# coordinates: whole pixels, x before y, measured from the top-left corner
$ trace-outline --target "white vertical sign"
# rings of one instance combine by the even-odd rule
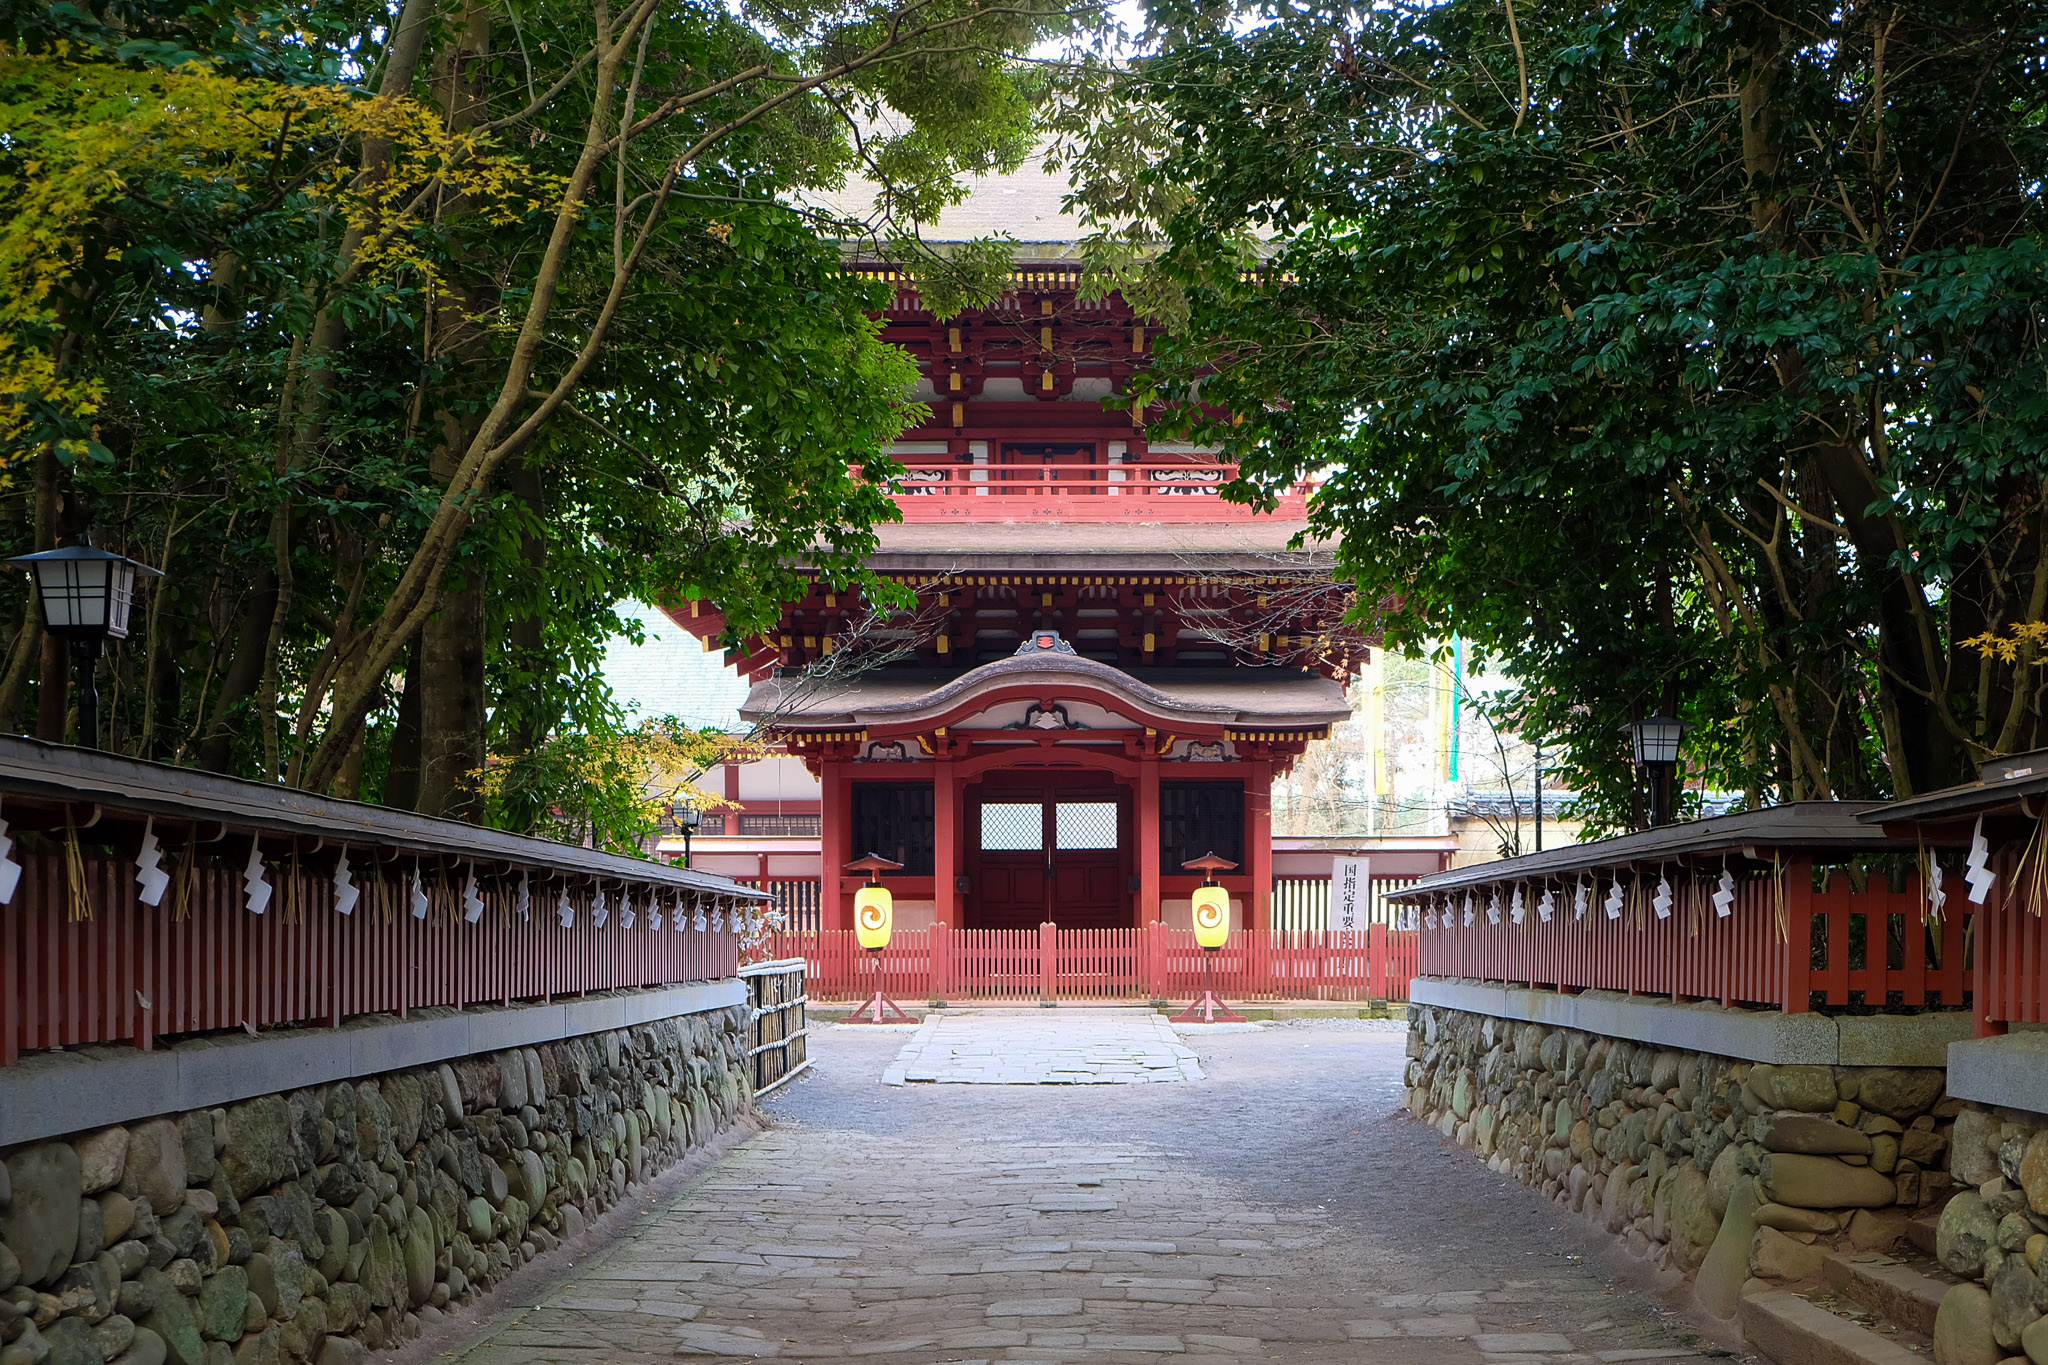
[[[1362,932],[1367,928],[1370,908],[1369,881],[1369,859],[1341,857],[1334,858],[1330,890],[1328,929],[1333,932]]]

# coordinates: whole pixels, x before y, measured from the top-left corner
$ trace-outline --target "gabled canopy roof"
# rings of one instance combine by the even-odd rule
[[[1978,781],[1880,805],[1864,813],[1863,820],[1901,832],[1914,828],[1967,823],[1987,814],[2025,813],[2031,820],[2037,803],[2026,799],[2048,796],[2048,749],[1993,760],[1980,766]]]
[[[931,670],[884,670],[835,684],[783,679],[766,680],[754,687],[740,713],[750,722],[771,721],[777,728],[904,727],[924,722],[947,723],[941,718],[1020,688],[1067,700],[1088,696],[1146,725],[1271,729],[1319,727],[1349,719],[1350,709],[1340,684],[1320,676],[1284,669],[1156,669],[1136,675],[1081,656],[1035,654],[1004,659],[955,675]]]

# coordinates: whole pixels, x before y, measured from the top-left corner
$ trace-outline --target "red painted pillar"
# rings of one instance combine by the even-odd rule
[[[934,852],[933,881],[936,923],[958,926],[958,895],[956,887],[961,846],[958,791],[951,760],[942,758],[934,766]]]
[[[1147,756],[1140,759],[1135,806],[1135,838],[1137,843],[1139,887],[1136,920],[1141,925],[1160,920],[1161,882],[1160,856],[1161,852],[1159,759],[1155,756]]]
[[[1271,794],[1274,767],[1269,759],[1254,763],[1246,784],[1246,830],[1247,872],[1251,882],[1245,929],[1266,928],[1270,925],[1270,908],[1272,889],[1272,849]]]
[[[2001,857],[1992,864],[1998,875],[1984,905],[1972,912],[1961,891],[1951,893],[1951,904],[1961,902],[1961,910],[1951,912],[1943,924],[1945,964],[1960,957],[1965,939],[1965,926],[1974,921],[1974,954],[1969,968],[1973,990],[1974,1037],[1999,1036],[2009,1031],[2005,1017],[1993,1018],[1995,988],[1994,971],[2010,971],[2008,956],[2013,947],[2005,941],[2016,922],[2007,915],[2008,889],[2017,864]],[[2016,1013],[2001,995],[1995,1003],[2000,1015]],[[1945,991],[1943,1005],[1951,1003]]]
[[[1786,941],[1779,945],[1782,976],[1781,1007],[1786,1014],[1808,1013],[1811,970],[1811,927],[1813,915],[1812,866],[1808,859],[1794,857],[1781,872],[1786,908]]]
[[[1040,923],[1039,932],[1040,996],[1041,1002],[1057,999],[1057,927],[1054,922],[1046,921]]]
[[[842,888],[845,863],[858,856],[850,852],[850,788],[843,761],[826,757],[820,765],[821,842],[820,924],[823,930],[846,930],[852,928],[848,899]]]

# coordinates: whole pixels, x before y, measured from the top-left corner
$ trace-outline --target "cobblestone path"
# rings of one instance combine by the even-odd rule
[[[1612,1286],[1577,1256],[1547,1203],[1449,1146],[1434,1131],[1393,1114],[1403,1057],[1401,1035],[1325,1024],[1193,1038],[1209,1078],[1184,1084],[1124,1086],[881,1085],[906,1031],[826,1029],[814,1038],[815,1073],[768,1103],[779,1127],[739,1148],[550,1289],[536,1307],[495,1320],[462,1356],[474,1365],[696,1359],[937,1362],[1370,1362],[1374,1365],[1517,1365],[1705,1359],[1688,1332],[1649,1300]]]
[[[1198,1058],[1177,1036],[1162,1014],[1129,1010],[1046,1010],[932,1013],[881,1076],[885,1084],[950,1083],[985,1084],[1122,1084],[1203,1079]]]

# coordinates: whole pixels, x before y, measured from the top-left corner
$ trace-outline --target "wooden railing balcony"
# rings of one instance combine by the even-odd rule
[[[1057,520],[1100,522],[1167,522],[1190,523],[1270,517],[1280,521],[1304,521],[1314,482],[1298,483],[1280,495],[1271,513],[1222,498],[1219,490],[1237,476],[1237,465],[1220,463],[1154,462],[1111,464],[1061,463],[1020,465],[908,462],[891,490],[906,522]]]

